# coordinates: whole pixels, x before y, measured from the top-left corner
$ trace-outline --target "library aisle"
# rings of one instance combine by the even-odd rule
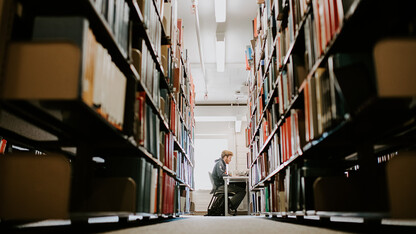
[[[140,233],[168,233],[172,234],[189,233],[204,233],[208,234],[215,233],[219,234],[220,233],[264,233],[262,234],[271,233],[306,233],[310,234],[315,233],[319,234],[334,233],[346,233],[348,232],[337,231],[329,229],[281,222],[277,222],[274,220],[263,217],[249,216],[206,217],[200,216],[186,216],[178,220],[156,224],[108,232],[107,233],[121,234]]]
[[[0,233],[292,233],[416,233],[416,27],[415,0],[156,0],[0,0]],[[221,216],[228,209],[235,210],[238,216]]]

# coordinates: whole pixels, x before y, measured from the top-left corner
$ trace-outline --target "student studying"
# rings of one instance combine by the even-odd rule
[[[223,150],[221,154],[221,158],[217,159],[214,167],[212,173],[212,178],[216,188],[216,190],[224,190],[224,181],[223,176],[231,176],[231,174],[227,172],[226,165],[230,163],[233,155],[232,151],[227,150]],[[238,207],[244,198],[246,191],[246,182],[240,182],[238,183],[233,183],[228,185],[228,193],[234,194],[231,199],[229,199],[228,203],[229,213],[233,214],[235,215]]]

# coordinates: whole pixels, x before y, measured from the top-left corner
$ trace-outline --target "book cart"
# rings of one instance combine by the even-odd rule
[[[246,143],[250,150],[247,157],[250,171],[250,208],[253,215],[263,214],[272,217],[312,218],[326,220],[336,217],[356,218],[377,223],[390,219],[414,219],[415,173],[415,111],[414,98],[416,94],[415,71],[415,14],[410,11],[412,1],[402,1],[398,4],[387,1],[355,0],[267,0],[258,2],[257,16],[253,21],[253,39],[246,49],[247,65],[250,75],[250,97],[248,103],[251,123],[246,130]]]
[[[74,222],[84,222],[92,217],[118,216],[121,221],[157,218],[176,217],[190,212],[193,181],[194,87],[185,51],[182,51],[182,27],[176,13],[177,1],[150,0],[146,1],[122,0],[32,1],[2,0],[0,4],[1,58],[1,77],[0,134],[3,148],[0,157],[0,178],[0,222],[52,219],[70,219]]]

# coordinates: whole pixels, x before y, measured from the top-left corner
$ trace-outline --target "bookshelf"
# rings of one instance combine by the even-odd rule
[[[1,221],[58,218],[68,218],[77,221],[99,216],[118,216],[123,220],[130,216],[155,217],[173,217],[190,212],[191,194],[194,187],[193,175],[194,163],[193,135],[195,124],[193,117],[194,99],[194,87],[186,53],[181,46],[182,40],[179,36],[184,28],[178,26],[177,1],[93,0],[84,0],[56,2],[48,0],[31,1],[5,0],[0,2],[0,31],[5,33],[0,42],[6,53],[1,52],[0,71],[2,84],[0,112],[0,134],[2,142],[1,166],[7,168],[16,157],[29,162],[38,158],[46,162],[33,169],[21,166],[22,173],[30,173],[36,170],[52,170],[55,158],[49,155],[58,155],[62,167],[70,167],[68,174],[56,176],[56,181],[62,179],[62,185],[69,191],[59,204],[60,213],[47,209],[46,215],[35,205],[20,208],[13,213],[6,209],[17,202],[12,191],[1,203]],[[17,182],[29,193],[35,193],[34,182],[1,171],[2,181]],[[40,184],[48,182],[43,179]]]
[[[413,85],[411,77],[416,58],[402,53],[407,50],[412,51],[415,35],[413,29],[415,16],[409,11],[410,1],[404,1],[394,7],[386,1],[358,0],[258,0],[257,16],[253,20],[253,39],[245,50],[250,76],[249,80],[250,94],[248,102],[250,123],[246,131],[246,144],[249,148],[247,165],[250,171],[250,207],[252,214],[264,214],[277,217],[298,217],[317,216],[324,220],[334,216],[360,217],[366,220],[379,220],[391,218],[416,218],[405,210],[415,210],[410,200],[406,200],[407,208],[397,205],[398,194],[413,194],[413,190],[393,190],[400,179],[411,185],[416,183],[413,176],[407,175],[403,178],[391,177],[396,171],[405,170],[405,166],[393,168],[397,161],[405,159],[407,155],[414,155],[415,123],[415,109],[412,103],[416,93],[407,88]],[[383,45],[393,58],[384,63],[380,56]],[[383,73],[383,66],[388,66],[391,72]],[[408,65],[401,65],[404,59]]]

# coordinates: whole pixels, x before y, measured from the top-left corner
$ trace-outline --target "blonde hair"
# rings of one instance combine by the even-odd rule
[[[221,154],[221,158],[223,158],[227,156],[233,156],[233,153],[231,151],[227,150],[223,150]]]

